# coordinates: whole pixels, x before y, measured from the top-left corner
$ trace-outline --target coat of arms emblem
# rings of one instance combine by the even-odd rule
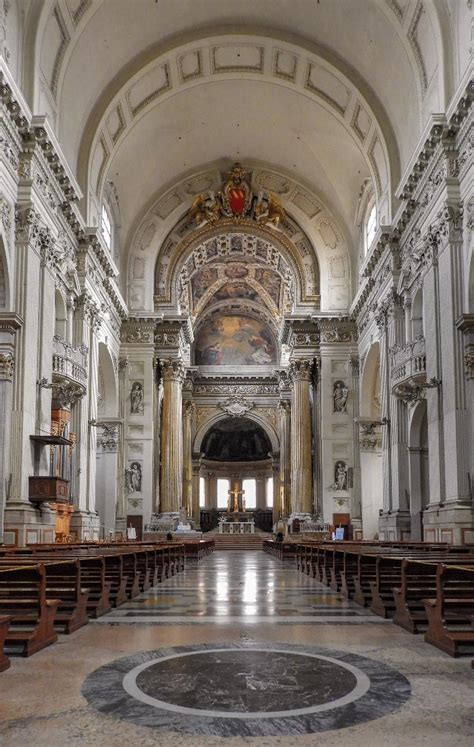
[[[249,210],[251,206],[251,190],[249,182],[249,172],[245,171],[239,163],[235,163],[232,169],[229,173],[229,178],[225,183],[223,187],[223,203],[224,211],[228,214],[237,217],[243,217]]]
[[[285,219],[285,211],[276,196],[263,190],[256,193],[252,190],[251,181],[251,171],[244,169],[240,163],[234,163],[230,171],[225,175],[221,191],[212,191],[196,195],[189,211],[189,220],[199,227],[208,223],[212,224],[223,218],[230,218],[238,220],[244,218],[253,220],[262,225],[277,229]]]

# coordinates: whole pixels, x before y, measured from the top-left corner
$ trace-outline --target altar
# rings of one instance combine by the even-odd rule
[[[231,521],[227,521],[224,519],[219,520],[219,534],[242,534],[255,533],[255,524],[254,520],[238,521],[233,520]]]

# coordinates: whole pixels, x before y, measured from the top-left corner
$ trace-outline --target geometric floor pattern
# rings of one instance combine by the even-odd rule
[[[92,707],[111,716],[130,721],[140,726],[150,727],[159,732],[229,737],[236,736],[247,737],[307,734],[355,725],[381,717],[397,710],[409,699],[411,692],[409,682],[403,675],[381,663],[359,655],[312,647],[292,645],[232,644],[186,646],[141,653],[114,661],[92,672],[84,682],[82,693]]]
[[[185,574],[179,574],[108,614],[95,620],[95,624],[119,623],[124,624],[223,624],[227,623],[284,624],[346,624],[388,624],[383,619],[345,599],[338,593],[327,588],[295,569],[294,563],[289,561],[281,562],[260,551],[225,551],[209,555],[198,566],[189,564]]]

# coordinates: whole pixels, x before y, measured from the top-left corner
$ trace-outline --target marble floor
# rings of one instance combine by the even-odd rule
[[[138,598],[27,659],[14,658],[10,669],[0,674],[0,743],[1,747],[84,745],[113,746],[200,745],[352,745],[404,745],[472,745],[474,728],[474,674],[469,659],[454,660],[416,637],[360,608],[295,570],[291,563],[282,563],[261,552],[227,552],[214,554]]]

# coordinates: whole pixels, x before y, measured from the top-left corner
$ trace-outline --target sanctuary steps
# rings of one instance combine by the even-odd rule
[[[263,547],[263,540],[269,536],[256,530],[255,534],[221,534],[216,529],[210,531],[205,534],[205,538],[215,540],[215,550],[261,550]]]

